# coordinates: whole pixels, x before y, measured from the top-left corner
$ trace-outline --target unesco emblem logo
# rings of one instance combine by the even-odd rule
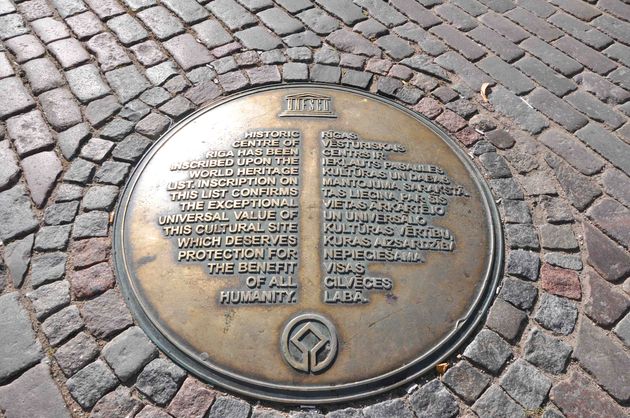
[[[324,95],[312,93],[302,93],[298,94],[285,95],[284,99],[283,113],[282,111],[279,115],[281,117],[310,117],[333,118],[337,117],[333,108],[333,101],[332,97]]]
[[[338,345],[336,331],[334,326],[328,319],[316,314],[302,314],[292,319],[286,326],[283,332],[281,341],[282,353],[286,361],[295,369],[307,373],[314,373],[322,372],[331,365],[335,358]]]

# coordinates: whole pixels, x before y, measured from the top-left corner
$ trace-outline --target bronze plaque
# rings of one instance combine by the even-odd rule
[[[116,213],[114,236],[117,277],[136,318],[155,342],[177,362],[195,374],[232,391],[268,400],[307,404],[343,401],[380,393],[417,377],[453,352],[476,326],[493,295],[502,260],[501,236],[496,208],[479,174],[456,144],[430,122],[391,101],[352,89],[310,84],[256,89],[226,99],[201,109],[174,127],[152,147],[138,165],[123,194]]]

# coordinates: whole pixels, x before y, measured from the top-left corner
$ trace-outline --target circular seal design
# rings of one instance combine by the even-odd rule
[[[190,372],[224,389],[267,400],[301,404],[341,402],[377,394],[414,380],[450,355],[474,332],[493,296],[502,266],[502,238],[497,209],[482,176],[458,145],[429,120],[389,100],[355,89],[320,84],[290,84],[249,90],[210,104],[178,123],[147,151],[132,173],[118,203],[112,232],[116,275],[125,298],[140,326],[167,355]]]
[[[328,320],[322,316],[317,314],[302,314],[292,319],[285,327],[281,339],[281,351],[286,361],[295,369],[307,373],[317,373],[322,371],[331,365],[334,360],[337,353],[337,337],[334,325]]]

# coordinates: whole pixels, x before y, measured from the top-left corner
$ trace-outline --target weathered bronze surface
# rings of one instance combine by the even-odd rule
[[[228,389],[264,399],[295,403],[323,403],[353,399],[384,391],[415,378],[451,353],[472,331],[490,301],[500,269],[502,249],[497,213],[486,186],[463,152],[433,124],[393,103],[356,90],[318,85],[301,85],[259,89],[234,96],[196,112],[171,130],[150,149],[133,174],[118,206],[114,236],[117,277],[128,301],[141,325],[165,352],[194,373]]]

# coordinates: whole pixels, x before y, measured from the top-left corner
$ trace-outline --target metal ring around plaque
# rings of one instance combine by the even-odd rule
[[[490,304],[502,266],[502,235],[497,210],[483,178],[456,143],[430,121],[389,100],[359,90],[322,84],[295,84],[254,89],[225,98],[195,112],[176,125],[150,148],[131,175],[117,208],[113,234],[117,280],[136,319],[153,341],[172,359],[196,375],[223,388],[260,399],[290,403],[313,404],[347,401],[380,393],[415,379],[452,354],[471,334]]]

